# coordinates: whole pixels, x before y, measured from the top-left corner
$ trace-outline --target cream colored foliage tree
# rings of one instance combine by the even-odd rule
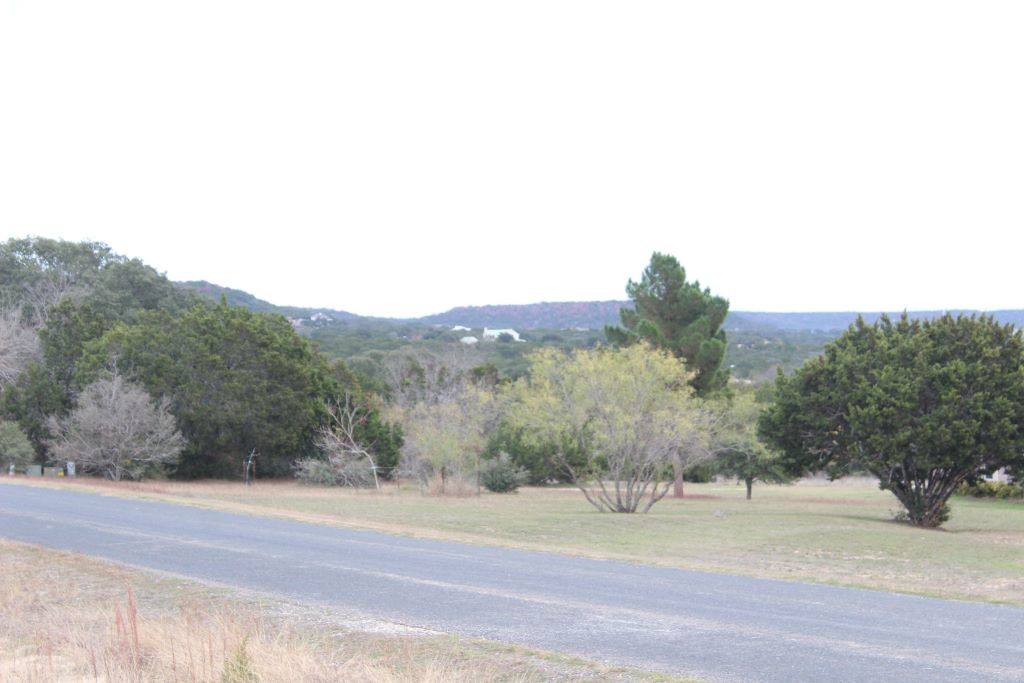
[[[467,384],[441,402],[421,402],[398,410],[404,434],[403,467],[407,474],[416,476],[425,487],[435,478],[440,483],[440,494],[449,493],[453,481],[464,483],[475,479],[481,453],[485,449],[490,426],[493,421],[494,397],[490,391]]]
[[[497,404],[493,390],[474,381],[471,370],[473,357],[463,353],[440,356],[425,354],[393,361],[388,372],[392,398],[389,417],[403,426],[402,470],[405,475],[417,478],[425,490],[436,482],[437,492],[444,494],[477,489],[476,477],[482,453],[497,416]]]
[[[699,406],[688,383],[691,378],[683,362],[666,353],[640,344],[620,349],[578,350],[568,355],[553,349],[544,349],[531,356],[531,373],[512,388],[508,417],[533,443],[554,445],[567,453],[571,445],[587,453],[587,465],[582,469],[562,453],[556,457],[589,502],[600,511],[625,512],[647,511],[670,490],[672,463],[682,441],[699,428]]]

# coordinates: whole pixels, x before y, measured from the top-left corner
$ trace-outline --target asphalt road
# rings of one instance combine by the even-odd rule
[[[0,536],[361,613],[401,624],[575,654],[595,660],[724,681],[1024,681],[1024,609],[908,596],[870,591],[739,577],[408,538],[62,490],[0,484]]]

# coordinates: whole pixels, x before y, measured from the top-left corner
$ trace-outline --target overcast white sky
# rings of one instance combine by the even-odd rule
[[[332,307],[370,315],[417,316],[470,304],[623,298],[627,278],[637,278],[654,250],[675,254],[691,274],[741,310],[855,310],[1024,307],[1024,3],[971,1],[745,2],[392,1],[0,0],[0,238],[34,235],[103,241],[177,279],[205,279],[251,292],[274,303]]]

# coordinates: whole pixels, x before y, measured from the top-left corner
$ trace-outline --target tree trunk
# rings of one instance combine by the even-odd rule
[[[683,467],[681,459],[677,453],[673,463],[674,476],[673,489],[673,498],[684,498],[684,482]]]
[[[745,480],[746,486],[746,499],[749,500],[752,498],[752,492],[753,478],[748,478]]]
[[[917,526],[925,528],[936,528],[949,519],[949,513],[948,501],[956,485],[948,484],[923,493],[925,487],[920,485],[916,486],[904,484],[902,485],[891,485],[887,487],[900,501],[906,510],[907,521]],[[958,483],[961,478],[954,480]]]

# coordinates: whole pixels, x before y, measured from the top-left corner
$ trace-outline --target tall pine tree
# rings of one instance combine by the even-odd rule
[[[605,326],[606,337],[613,345],[624,346],[643,340],[680,358],[694,375],[691,384],[699,397],[708,397],[725,388],[729,377],[728,369],[721,367],[726,351],[726,336],[722,326],[728,312],[728,300],[711,294],[708,288],[702,289],[699,282],[687,282],[685,270],[673,256],[655,251],[639,282],[629,281],[626,290],[634,305],[633,309],[623,308],[620,312],[622,327]]]

